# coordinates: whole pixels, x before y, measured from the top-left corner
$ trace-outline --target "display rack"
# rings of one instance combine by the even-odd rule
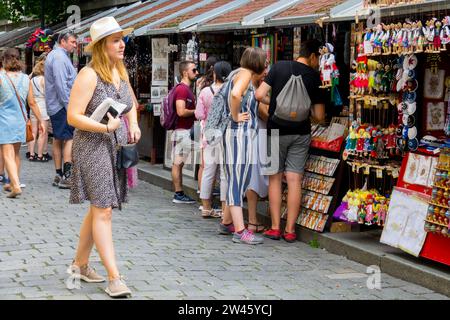
[[[345,162],[340,159],[343,143],[340,143],[335,151],[331,148],[326,148],[326,143],[322,141],[322,144],[317,144],[311,143],[310,148],[309,157],[305,166],[305,172],[302,181],[302,200],[300,212],[296,223],[301,226],[318,232],[322,232],[331,225],[333,212],[336,208],[339,199],[342,198],[342,192],[345,188],[343,179]],[[287,187],[284,188],[283,195],[282,218],[286,219],[287,211],[286,203],[287,191]],[[343,136],[339,140],[344,141]]]

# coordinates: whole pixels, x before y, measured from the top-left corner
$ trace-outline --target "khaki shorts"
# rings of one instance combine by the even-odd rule
[[[190,136],[190,130],[178,129],[173,132],[171,137],[172,145],[172,163],[178,165],[186,162],[193,151],[194,144]]]

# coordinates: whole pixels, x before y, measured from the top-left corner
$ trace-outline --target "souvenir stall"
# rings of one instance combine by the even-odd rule
[[[234,51],[233,44],[233,32],[227,33],[200,33],[198,37],[199,37],[199,70],[200,74],[204,74],[206,71],[206,62],[209,57],[212,56],[216,57],[219,61],[226,61],[232,64]]]
[[[446,184],[447,167],[445,153],[445,132],[448,97],[446,97],[445,80],[449,72],[447,45],[450,39],[450,19],[444,16],[438,17],[422,14],[420,16],[392,17],[371,28],[359,22],[352,27],[352,55],[355,59],[350,79],[349,135],[346,140],[343,158],[347,162],[350,188],[341,205],[334,215],[336,219],[367,226],[384,227],[381,242],[401,249],[413,255],[425,257],[450,265],[448,226],[448,191]],[[439,150],[441,154],[438,161]]]
[[[35,59],[39,57],[41,54],[50,52],[52,49],[56,40],[53,39],[53,31],[50,29],[42,29],[38,28],[29,38],[25,44],[25,57],[27,72],[28,74],[32,72],[33,67],[35,63]]]

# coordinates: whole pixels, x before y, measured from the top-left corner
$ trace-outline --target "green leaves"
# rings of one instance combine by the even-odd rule
[[[10,20],[13,22],[18,22],[27,17],[39,19],[41,14],[41,8],[44,8],[45,23],[47,26],[54,23],[62,21],[69,15],[66,12],[68,6],[73,5],[78,5],[80,1],[78,0],[69,0],[71,1],[64,0],[60,1],[42,0],[2,0],[0,3],[0,19]]]

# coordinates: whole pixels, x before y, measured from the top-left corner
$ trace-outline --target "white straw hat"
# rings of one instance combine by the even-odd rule
[[[114,17],[105,17],[96,21],[91,25],[90,30],[91,42],[84,48],[85,52],[91,52],[93,47],[97,42],[106,37],[110,35],[118,32],[122,32],[124,37],[125,36],[133,32],[134,28],[130,28],[122,29]]]

